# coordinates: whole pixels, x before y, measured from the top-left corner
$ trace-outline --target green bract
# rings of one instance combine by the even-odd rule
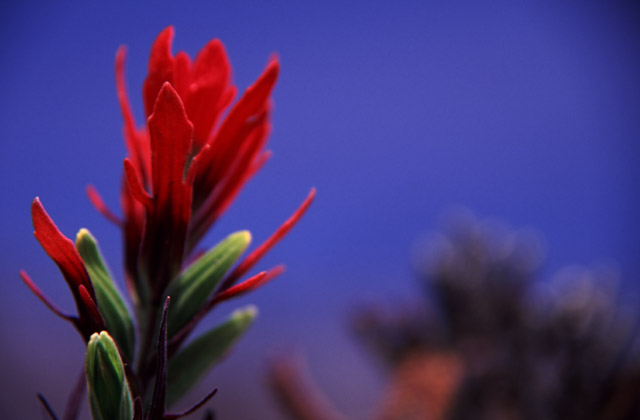
[[[168,322],[168,336],[171,337],[177,332],[199,312],[223,277],[248,246],[251,240],[251,235],[249,231],[240,231],[230,235],[188,267],[175,281],[169,293],[172,299]]]
[[[176,402],[204,377],[208,370],[218,362],[250,326],[257,315],[257,310],[255,306],[250,305],[244,308],[234,311],[227,321],[199,337],[193,341],[169,362],[167,383],[168,387],[167,404],[169,406]]]
[[[133,416],[133,404],[130,389],[125,375],[124,366],[115,343],[106,331],[91,335],[87,348],[85,366],[89,399],[94,420],[131,420]]]
[[[76,236],[76,247],[84,263],[94,288],[99,309],[107,328],[114,338],[118,346],[127,360],[133,360],[135,345],[135,332],[132,320],[119,290],[113,281],[108,269],[103,260],[96,240],[87,229],[81,229]]]

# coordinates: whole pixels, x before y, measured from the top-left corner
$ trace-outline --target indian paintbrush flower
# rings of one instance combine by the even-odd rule
[[[120,48],[116,55],[116,89],[124,121],[124,137],[128,152],[125,158],[120,200],[122,217],[109,209],[93,186],[87,188],[88,196],[97,209],[122,230],[124,253],[125,281],[134,309],[132,316],[99,250],[97,240],[85,229],[79,230],[75,244],[60,232],[37,198],[32,203],[32,216],[36,238],[60,269],[74,297],[78,315],[66,315],[50,301],[23,271],[21,276],[30,289],[55,313],[74,324],[87,344],[86,373],[92,412],[95,419],[171,419],[191,413],[213,396],[215,390],[190,410],[177,414],[167,414],[164,406],[174,404],[202,378],[208,369],[217,363],[253,322],[257,312],[252,306],[235,311],[228,320],[185,345],[185,341],[204,316],[219,303],[252,291],[283,272],[281,265],[239,281],[297,222],[307,210],[316,194],[314,188],[297,210],[265,241],[239,262],[252,238],[248,231],[235,232],[205,253],[196,249],[204,235],[228,208],[243,186],[262,166],[270,155],[265,149],[270,127],[270,97],[278,77],[280,63],[273,57],[257,81],[232,105],[237,89],[231,84],[231,68],[222,43],[218,40],[210,41],[193,60],[185,52],[171,53],[173,27],[167,27],[152,45],[147,76],[143,85],[145,125],[136,125],[126,89],[124,76],[125,48]],[[51,407],[41,398],[49,414],[54,417]]]

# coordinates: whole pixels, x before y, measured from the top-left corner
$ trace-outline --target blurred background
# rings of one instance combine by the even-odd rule
[[[221,389],[212,404],[222,419],[282,419],[266,387],[265,368],[271,355],[294,350],[304,354],[317,383],[349,418],[367,418],[379,403],[385,378],[349,331],[347,321],[353,305],[379,300],[403,304],[419,290],[410,252],[426,233],[435,230],[445,209],[464,205],[482,217],[496,217],[515,227],[532,226],[545,237],[546,262],[539,277],[548,277],[567,264],[615,264],[626,300],[637,301],[640,293],[640,187],[640,53],[640,9],[629,2],[491,2],[491,6],[468,2],[283,2],[201,1],[179,2],[96,2],[4,1],[0,7],[0,90],[1,161],[0,328],[0,406],[4,418],[39,418],[41,409],[34,395],[41,391],[61,413],[68,390],[82,369],[83,345],[74,330],[46,310],[19,280],[18,271],[23,268],[62,308],[73,310],[72,298],[56,268],[32,236],[29,205],[37,195],[67,237],[87,226],[98,239],[115,275],[122,280],[120,233],[94,210],[83,193],[86,184],[95,184],[111,208],[117,210],[124,147],[121,135],[122,122],[114,89],[113,60],[118,45],[129,46],[127,73],[129,92],[140,123],[142,119],[141,89],[151,42],[166,25],[175,25],[174,53],[183,49],[193,55],[211,38],[221,38],[230,57],[235,83],[242,91],[257,78],[272,53],[278,54],[283,69],[274,96],[273,132],[268,145],[275,155],[206,238],[209,246],[233,230],[250,229],[257,243],[266,238],[297,206],[312,185],[319,191],[315,204],[297,227],[257,268],[284,262],[289,269],[282,277],[240,302],[221,306],[206,324],[211,325],[244,302],[259,305],[260,319],[227,360],[207,377],[199,393],[217,385]]]

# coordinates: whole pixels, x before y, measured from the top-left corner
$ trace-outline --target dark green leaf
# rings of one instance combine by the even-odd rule
[[[167,385],[168,389],[167,402],[169,407],[175,403],[203,378],[208,371],[224,356],[249,327],[257,315],[257,309],[253,305],[234,311],[227,321],[199,337],[190,343],[169,362]]]
[[[169,314],[168,331],[168,336],[171,337],[185,325],[200,311],[224,276],[250,243],[251,236],[249,231],[240,231],[230,235],[187,268],[176,280],[170,290],[169,294],[172,298],[172,307]]]

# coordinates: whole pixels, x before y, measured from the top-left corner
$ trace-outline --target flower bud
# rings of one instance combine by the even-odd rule
[[[91,337],[87,347],[85,369],[90,405],[94,420],[131,420],[133,416],[133,406],[130,388],[126,379],[124,366],[115,343],[105,330],[99,333],[94,333]]]
[[[84,263],[94,288],[98,307],[109,331],[113,336],[126,360],[130,361],[134,358],[135,344],[135,333],[132,319],[121,293],[112,278],[108,268],[103,259],[96,240],[87,229],[81,229],[76,236],[76,247]]]

